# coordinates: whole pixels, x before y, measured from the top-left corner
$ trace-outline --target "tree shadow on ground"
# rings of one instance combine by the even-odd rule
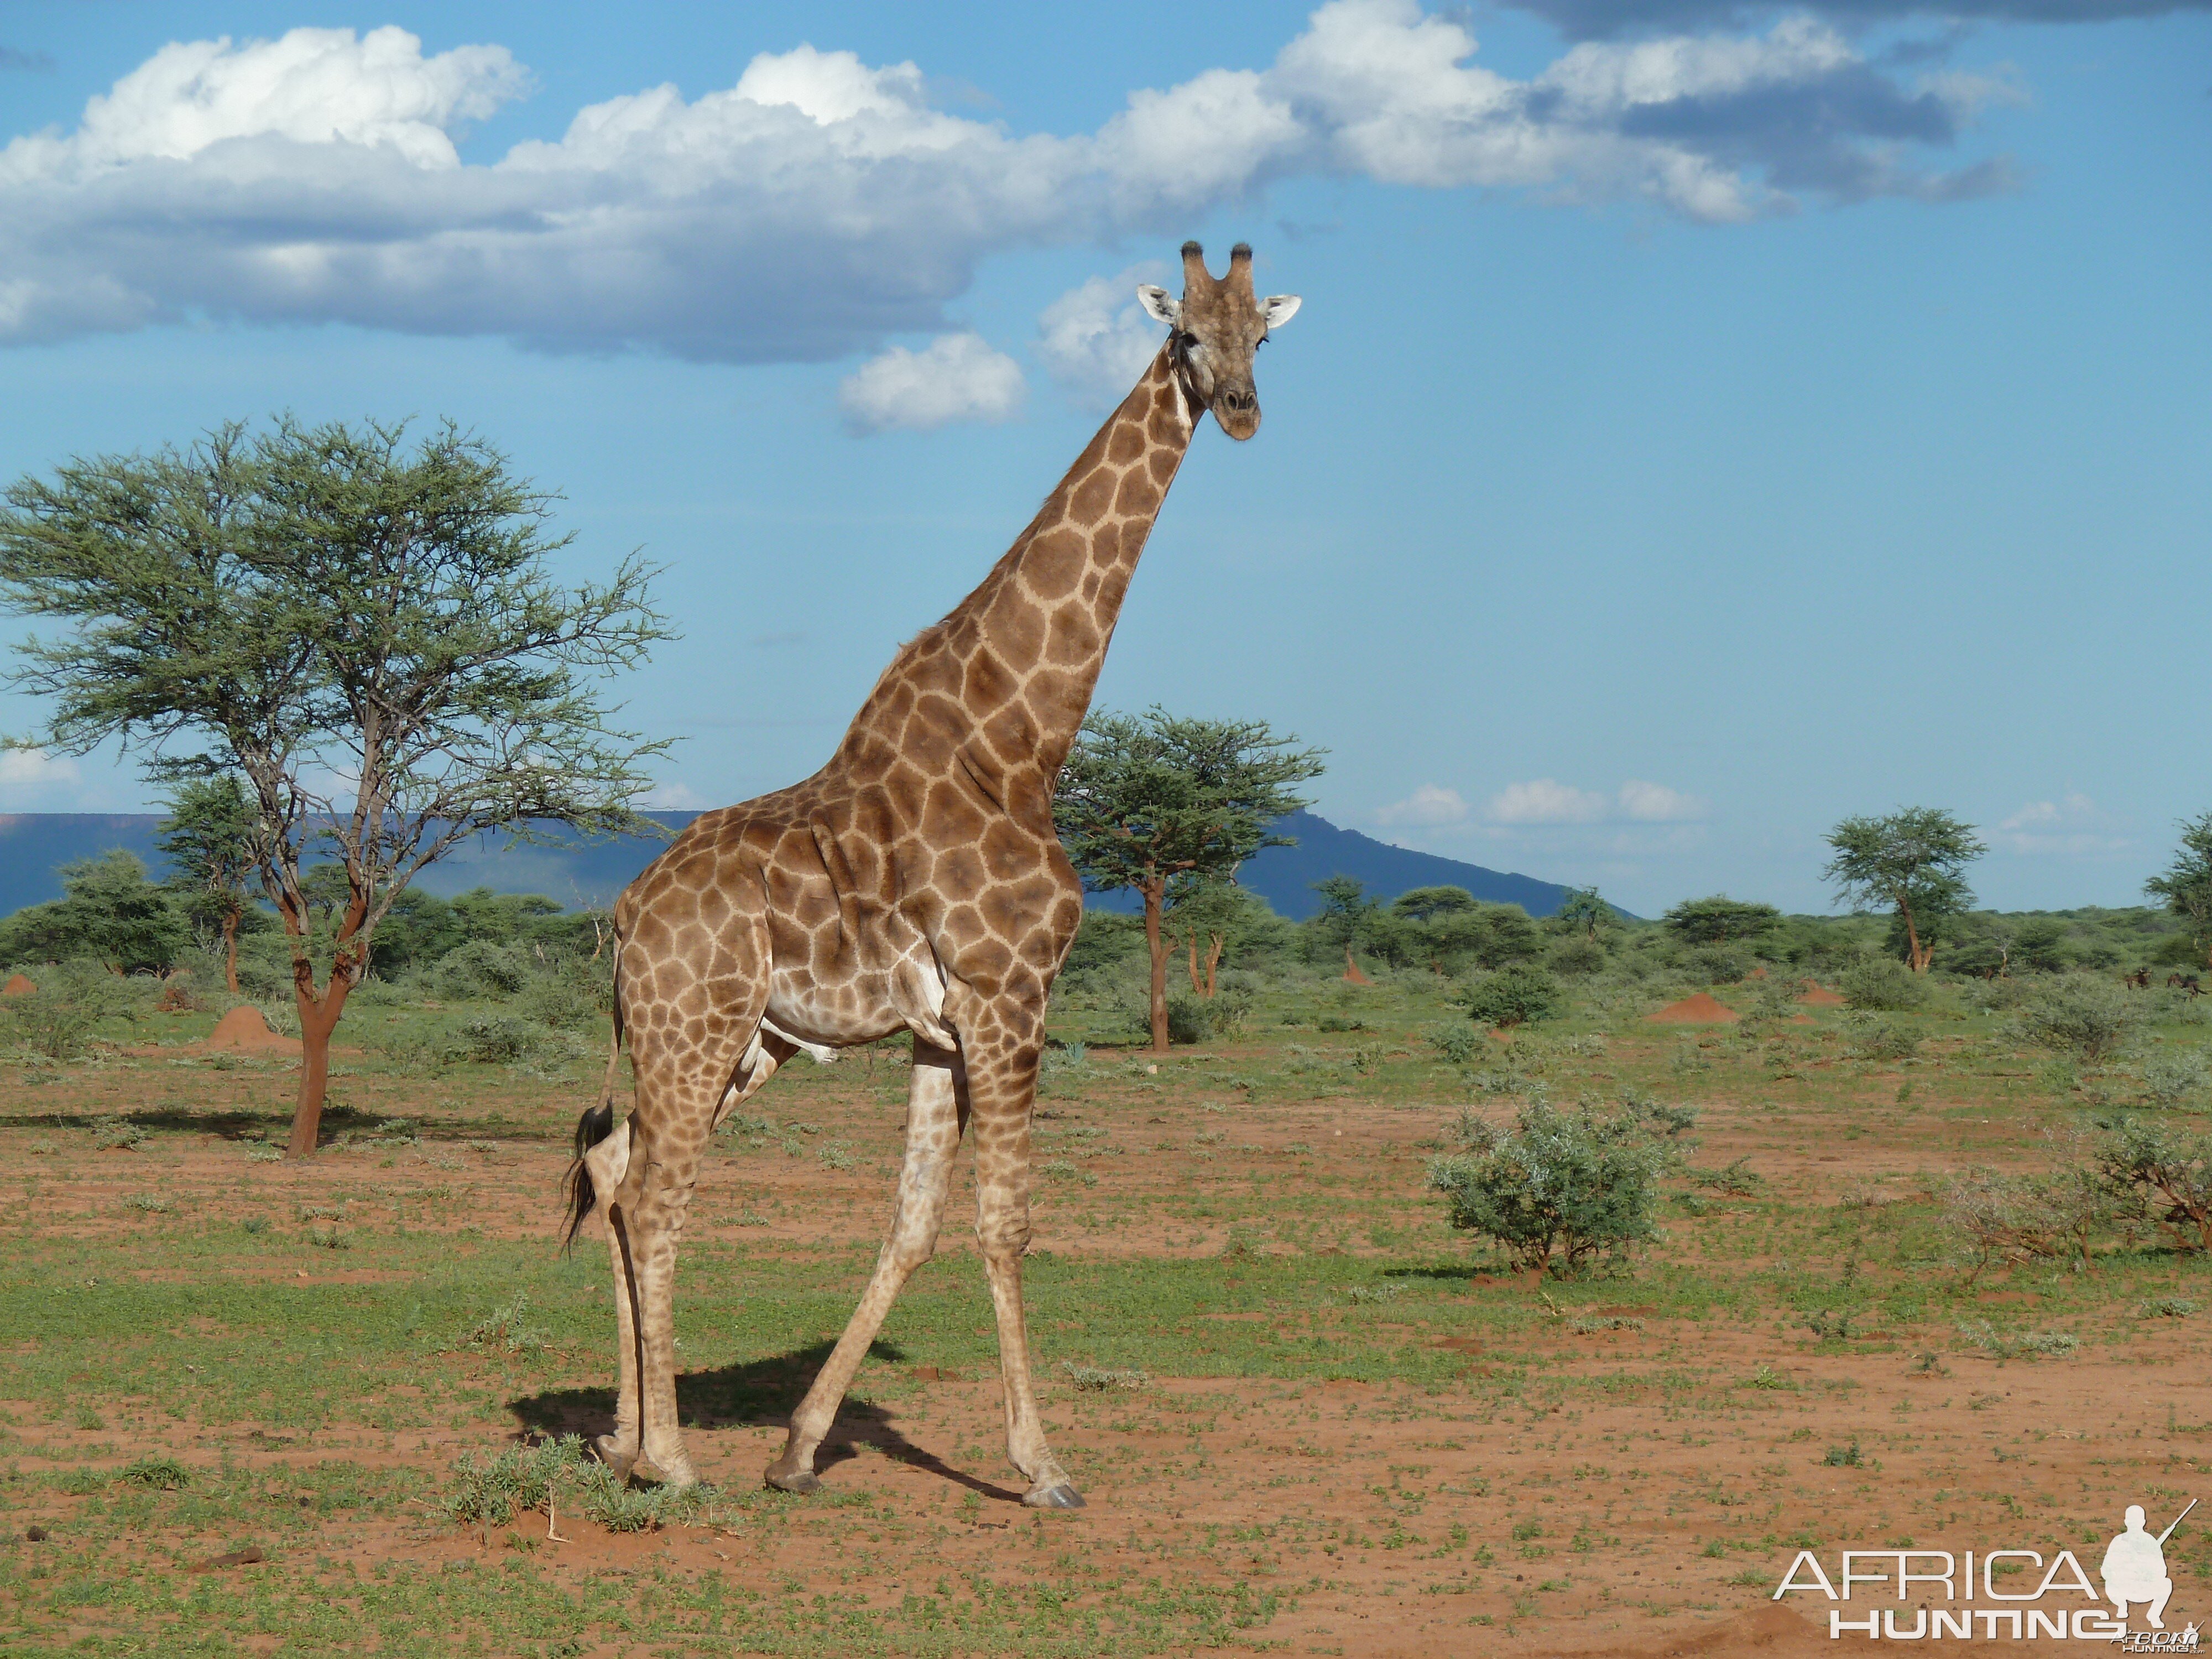
[[[708,1430],[759,1426],[783,1428],[834,1346],[828,1340],[751,1362],[678,1376],[678,1415],[682,1427]],[[819,1473],[856,1457],[861,1446],[872,1446],[884,1455],[995,1500],[1019,1502],[1021,1493],[952,1468],[908,1439],[896,1427],[892,1412],[856,1393],[848,1395],[816,1456]],[[546,1437],[575,1434],[588,1439],[613,1429],[616,1390],[609,1387],[553,1389],[508,1401],[507,1407],[526,1436]],[[870,1346],[871,1358],[903,1364],[907,1356],[896,1344],[879,1339]]]

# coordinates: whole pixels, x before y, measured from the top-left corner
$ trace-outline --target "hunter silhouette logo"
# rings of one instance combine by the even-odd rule
[[[2061,1549],[2047,1561],[2042,1552],[2021,1547],[1964,1552],[1901,1548],[1842,1551],[1833,1579],[1811,1550],[1800,1550],[1772,1595],[1776,1601],[1790,1594],[1817,1594],[1837,1604],[1886,1598],[1904,1605],[1828,1612],[1831,1639],[1854,1633],[1873,1639],[2065,1639],[2108,1642],[2128,1652],[2193,1654],[2202,1651],[2196,1624],[2169,1632],[2163,1620],[2173,1588],[2163,1547],[2197,1504],[2193,1499],[2160,1534],[2149,1534],[2144,1508],[2131,1504],[2099,1564],[2102,1595],[2072,1550]],[[2130,1607],[2140,1607],[2149,1628],[2133,1632],[2127,1623]]]

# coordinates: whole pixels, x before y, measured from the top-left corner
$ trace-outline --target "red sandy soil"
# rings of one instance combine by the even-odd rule
[[[195,1052],[225,1050],[300,1054],[302,1051],[301,1041],[274,1033],[258,1008],[245,1004],[224,1015],[209,1037],[193,1047]]]
[[[0,996],[18,997],[33,994],[37,989],[35,984],[22,974],[17,973],[9,978],[3,988],[0,988]]]
[[[1700,992],[1645,1017],[1650,1023],[1727,1024],[1738,1022],[1741,1016],[1706,993]]]
[[[1847,1000],[1838,992],[1821,987],[1814,981],[1808,981],[1806,992],[1796,1000],[1802,1004],[1816,1006],[1841,1006],[1845,1005]]]

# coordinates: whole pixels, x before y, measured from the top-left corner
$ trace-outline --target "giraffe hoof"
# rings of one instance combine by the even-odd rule
[[[600,1462],[620,1480],[627,1480],[638,1461],[638,1453],[633,1449],[625,1449],[612,1435],[603,1435],[593,1440],[592,1449]]]
[[[820,1479],[811,1469],[798,1467],[786,1468],[780,1460],[777,1464],[772,1464],[764,1474],[764,1482],[769,1487],[798,1495],[808,1495],[820,1490]]]
[[[1072,1485],[1064,1482],[1048,1488],[1034,1490],[1025,1493],[1022,1501],[1026,1506],[1048,1509],[1079,1509],[1086,1506],[1085,1498]]]

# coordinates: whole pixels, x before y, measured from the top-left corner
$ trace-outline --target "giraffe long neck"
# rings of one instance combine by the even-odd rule
[[[1105,422],[1007,552],[957,608],[902,649],[854,720],[837,757],[849,771],[885,773],[917,751],[954,747],[969,773],[1009,810],[1048,815],[1051,787],[1085,715],[1138,558],[1194,432],[1196,416],[1164,346],[1138,384]]]

